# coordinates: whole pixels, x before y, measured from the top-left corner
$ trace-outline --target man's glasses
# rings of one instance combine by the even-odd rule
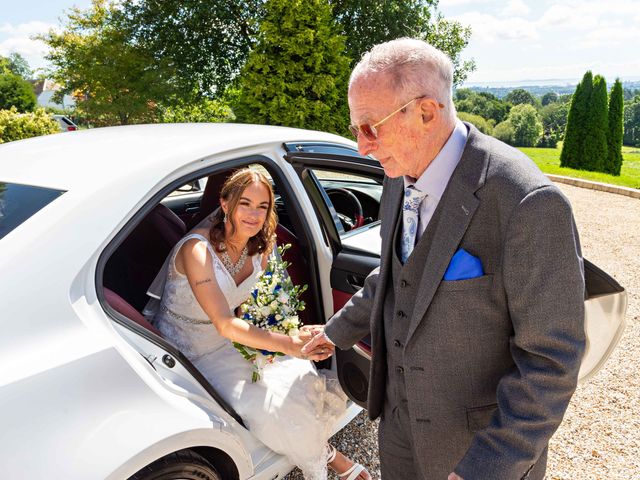
[[[353,136],[357,139],[359,135],[363,135],[368,141],[375,141],[378,137],[377,127],[378,127],[399,112],[402,111],[414,101],[426,97],[423,95],[414,98],[373,125],[368,124],[354,125],[350,125],[349,129]],[[445,105],[439,104],[439,108],[444,108]]]

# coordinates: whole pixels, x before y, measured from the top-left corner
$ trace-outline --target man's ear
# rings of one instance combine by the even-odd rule
[[[429,124],[436,118],[437,112],[439,109],[439,104],[433,99],[429,98],[425,98],[420,102],[420,106],[421,112],[423,125],[427,126]]]

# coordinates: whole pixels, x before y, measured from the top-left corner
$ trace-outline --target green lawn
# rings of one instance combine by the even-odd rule
[[[563,168],[559,166],[560,151],[560,147],[555,149],[549,148],[519,148],[534,161],[544,173],[554,174],[611,184],[640,189],[640,148],[627,147],[623,147],[623,162],[620,176],[614,176],[602,173],[585,171],[568,168]]]

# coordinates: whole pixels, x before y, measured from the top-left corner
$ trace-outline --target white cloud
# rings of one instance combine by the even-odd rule
[[[35,35],[48,32],[52,28],[58,28],[55,24],[37,21],[33,21],[15,25],[8,23],[0,24],[0,55],[6,56],[14,52],[21,54],[28,62],[32,69],[41,68],[45,65],[44,56],[48,50],[47,46],[44,42],[31,38]]]
[[[484,3],[484,4],[492,2],[496,0],[442,0],[438,2],[438,6],[440,9],[453,8],[466,5],[472,4],[477,6],[479,4]]]
[[[530,8],[521,0],[510,0],[504,9],[500,13],[501,16],[508,17],[522,17],[527,16],[530,12]]]
[[[540,38],[535,23],[519,17],[499,18],[491,15],[478,12],[469,12],[456,16],[450,18],[459,21],[466,26],[470,26],[472,31],[473,40],[479,40],[491,43],[500,40],[532,40]]]
[[[598,60],[552,65],[540,65],[517,68],[506,66],[502,68],[480,69],[470,75],[468,82],[476,84],[485,82],[489,83],[498,81],[505,82],[509,81],[544,80],[557,79],[566,81],[570,80],[577,81],[581,79],[585,71],[590,70],[595,73],[603,75],[609,81],[617,77],[624,78],[637,78],[640,71],[640,60],[625,62],[610,62]]]

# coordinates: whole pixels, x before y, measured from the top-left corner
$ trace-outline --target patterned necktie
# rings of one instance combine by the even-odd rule
[[[401,259],[403,264],[406,262],[414,247],[418,228],[419,218],[419,208],[422,200],[428,195],[412,186],[409,186],[405,191],[403,206],[403,226],[401,246]]]

